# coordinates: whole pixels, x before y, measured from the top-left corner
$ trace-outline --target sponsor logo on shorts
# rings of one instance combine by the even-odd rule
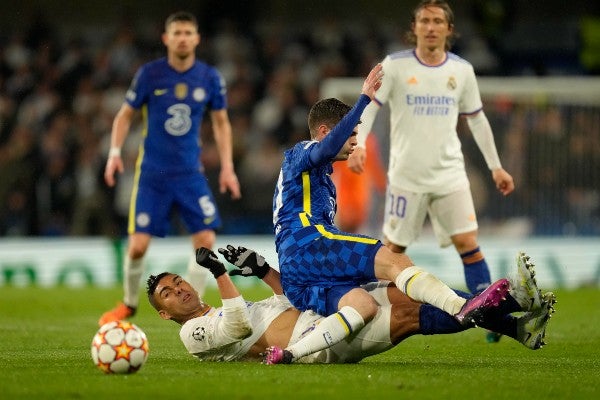
[[[141,227],[146,227],[149,225],[150,221],[150,216],[146,213],[141,213],[137,215],[136,220],[137,225]]]

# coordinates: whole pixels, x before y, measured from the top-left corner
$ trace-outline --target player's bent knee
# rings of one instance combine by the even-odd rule
[[[377,313],[379,305],[369,293],[363,289],[359,288],[355,288],[341,298],[338,304],[338,308],[340,310],[344,307],[351,307],[362,316],[363,319],[367,322],[374,318]]]

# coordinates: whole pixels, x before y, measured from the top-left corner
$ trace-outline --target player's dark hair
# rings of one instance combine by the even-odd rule
[[[168,272],[163,272],[157,275],[151,275],[147,280],[147,293],[148,299],[151,305],[158,311],[158,305],[155,303],[154,296],[155,291],[158,284],[162,278],[171,274]]]
[[[318,127],[323,124],[327,125],[331,129],[351,110],[350,106],[335,98],[330,98],[326,99],[323,99],[314,104],[309,111],[308,120],[308,124],[311,136],[314,140],[316,136]]]
[[[437,7],[442,9],[444,13],[449,26],[449,27],[454,28],[454,14],[448,3],[444,0],[423,0],[413,10],[410,29],[406,32],[405,37],[408,42],[414,45],[416,44],[416,37],[413,31],[416,21],[417,16],[422,9],[429,7]],[[445,50],[448,51],[454,42],[459,36],[457,32],[453,29],[452,33],[446,38]]]
[[[174,22],[189,22],[193,24],[198,29],[198,23],[196,17],[192,13],[185,11],[178,11],[168,16],[165,22],[165,31],[167,31],[170,24]]]

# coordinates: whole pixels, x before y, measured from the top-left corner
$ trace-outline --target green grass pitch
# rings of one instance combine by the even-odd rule
[[[226,399],[478,399],[593,399],[600,395],[600,291],[597,287],[574,290],[555,290],[558,302],[547,332],[547,346],[534,352],[505,337],[497,344],[485,343],[485,331],[476,329],[454,335],[414,336],[388,352],[352,365],[289,365],[267,366],[256,363],[202,363],[187,354],[178,338],[178,325],[160,319],[143,298],[137,317],[131,319],[147,333],[150,346],[149,360],[138,373],[130,375],[105,375],[92,364],[89,346],[97,328],[97,319],[104,310],[113,306],[121,294],[120,288],[20,288],[5,286],[0,288],[0,399],[161,399],[165,398]],[[247,299],[256,300],[269,294],[265,287],[257,286],[243,289]],[[206,297],[211,304],[221,304],[212,288]]]

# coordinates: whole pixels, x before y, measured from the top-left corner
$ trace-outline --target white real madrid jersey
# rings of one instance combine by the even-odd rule
[[[376,101],[381,104],[389,103],[390,111],[390,150],[388,178],[391,185],[415,192],[444,194],[468,185],[461,145],[456,129],[459,114],[475,114],[483,108],[472,64],[448,51],[446,61],[437,66],[428,66],[420,62],[413,50],[406,50],[388,55],[382,63],[384,72],[382,87],[376,94]],[[377,106],[372,103],[370,107]]]
[[[250,348],[264,333],[274,319],[292,306],[284,296],[275,296],[256,302],[247,302],[240,296],[233,299],[223,301],[225,307],[217,308],[211,308],[208,313],[203,316],[189,320],[182,325],[180,332],[180,338],[189,353],[193,354],[203,361],[233,361],[243,359]],[[248,326],[252,327],[252,332],[250,336],[244,338],[244,334]]]

